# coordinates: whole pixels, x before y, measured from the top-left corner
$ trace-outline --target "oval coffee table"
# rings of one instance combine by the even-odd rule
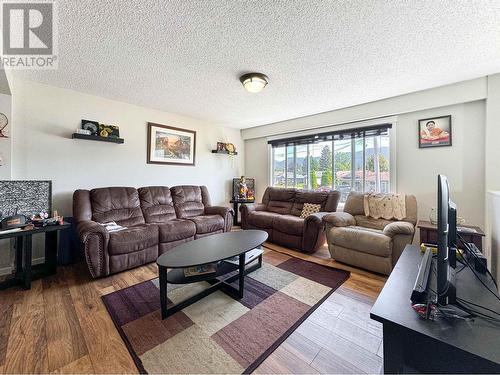
[[[262,245],[267,240],[268,235],[265,231],[255,230],[240,231],[223,233],[205,237],[192,241],[184,243],[161,255],[158,259],[161,308],[162,320],[216,291],[220,290],[233,298],[238,299],[243,298],[244,286],[244,276],[262,266],[262,254],[259,255],[257,264],[246,268],[246,253]],[[206,281],[212,285],[201,292],[167,308],[167,284],[185,284]],[[216,272],[191,276],[185,276],[184,269],[204,265],[217,263]],[[239,285],[238,290],[230,284],[239,278]],[[237,274],[224,279],[224,276],[238,269]],[[239,256],[237,264],[226,260]],[[253,262],[256,258],[249,262]]]

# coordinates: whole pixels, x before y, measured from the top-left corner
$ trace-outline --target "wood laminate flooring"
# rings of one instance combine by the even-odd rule
[[[102,295],[157,277],[157,268],[154,263],[102,279],[91,280],[84,262],[69,266],[59,267],[57,275],[33,282],[31,290],[27,291],[15,288],[0,292],[0,373],[137,373],[137,369],[101,300]],[[270,261],[286,254],[322,264],[349,270],[352,276],[335,292],[274,352],[267,358],[255,372],[259,374],[270,373],[380,373],[382,364],[382,334],[381,325],[369,319],[369,311],[384,284],[386,277],[344,265],[330,259],[326,245],[313,255],[304,254],[269,243],[264,256]]]

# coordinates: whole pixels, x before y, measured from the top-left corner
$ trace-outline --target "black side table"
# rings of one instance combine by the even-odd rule
[[[65,222],[64,224],[35,228],[31,230],[12,232],[3,234],[0,230],[0,239],[6,239],[15,238],[16,259],[15,272],[14,277],[8,279],[0,283],[0,290],[19,285],[26,290],[31,289],[31,281],[35,279],[55,274],[57,265],[57,254],[59,246],[58,239],[58,232],[70,228],[71,224]],[[45,233],[45,263],[32,266],[32,235],[40,233]]]
[[[241,204],[250,204],[255,202],[255,199],[250,199],[252,200],[246,199],[234,199],[230,200],[230,203],[233,203],[233,208],[235,213],[233,219],[233,225],[237,226],[241,224],[238,221],[238,206]]]

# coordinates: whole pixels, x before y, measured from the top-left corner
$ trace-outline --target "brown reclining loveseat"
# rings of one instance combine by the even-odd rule
[[[241,205],[242,229],[260,229],[269,233],[268,241],[309,253],[316,251],[319,247],[325,243],[325,232],[321,217],[336,211],[340,195],[339,191],[312,191],[289,188],[282,188],[268,187],[263,196],[261,204]],[[308,216],[304,219],[300,218],[304,203],[319,204],[321,207],[319,212]]]
[[[142,265],[156,260],[159,255],[182,243],[209,235],[230,231],[234,212],[228,207],[211,206],[208,191],[205,186],[178,186],[170,188],[160,186],[139,188],[125,187],[112,187],[87,190],[76,190],[73,196],[73,214],[79,239],[83,246],[87,264],[92,277],[101,277]],[[108,232],[101,224],[113,221],[127,229],[115,232]]]

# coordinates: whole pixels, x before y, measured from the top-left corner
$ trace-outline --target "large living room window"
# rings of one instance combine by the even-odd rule
[[[378,126],[345,130],[341,132],[334,132],[284,139],[269,141],[272,146],[272,185],[278,187],[292,187],[317,190],[336,189],[342,193],[341,202],[345,202],[348,194],[352,190],[362,192],[372,191],[385,193],[390,191],[390,124],[384,124]]]

